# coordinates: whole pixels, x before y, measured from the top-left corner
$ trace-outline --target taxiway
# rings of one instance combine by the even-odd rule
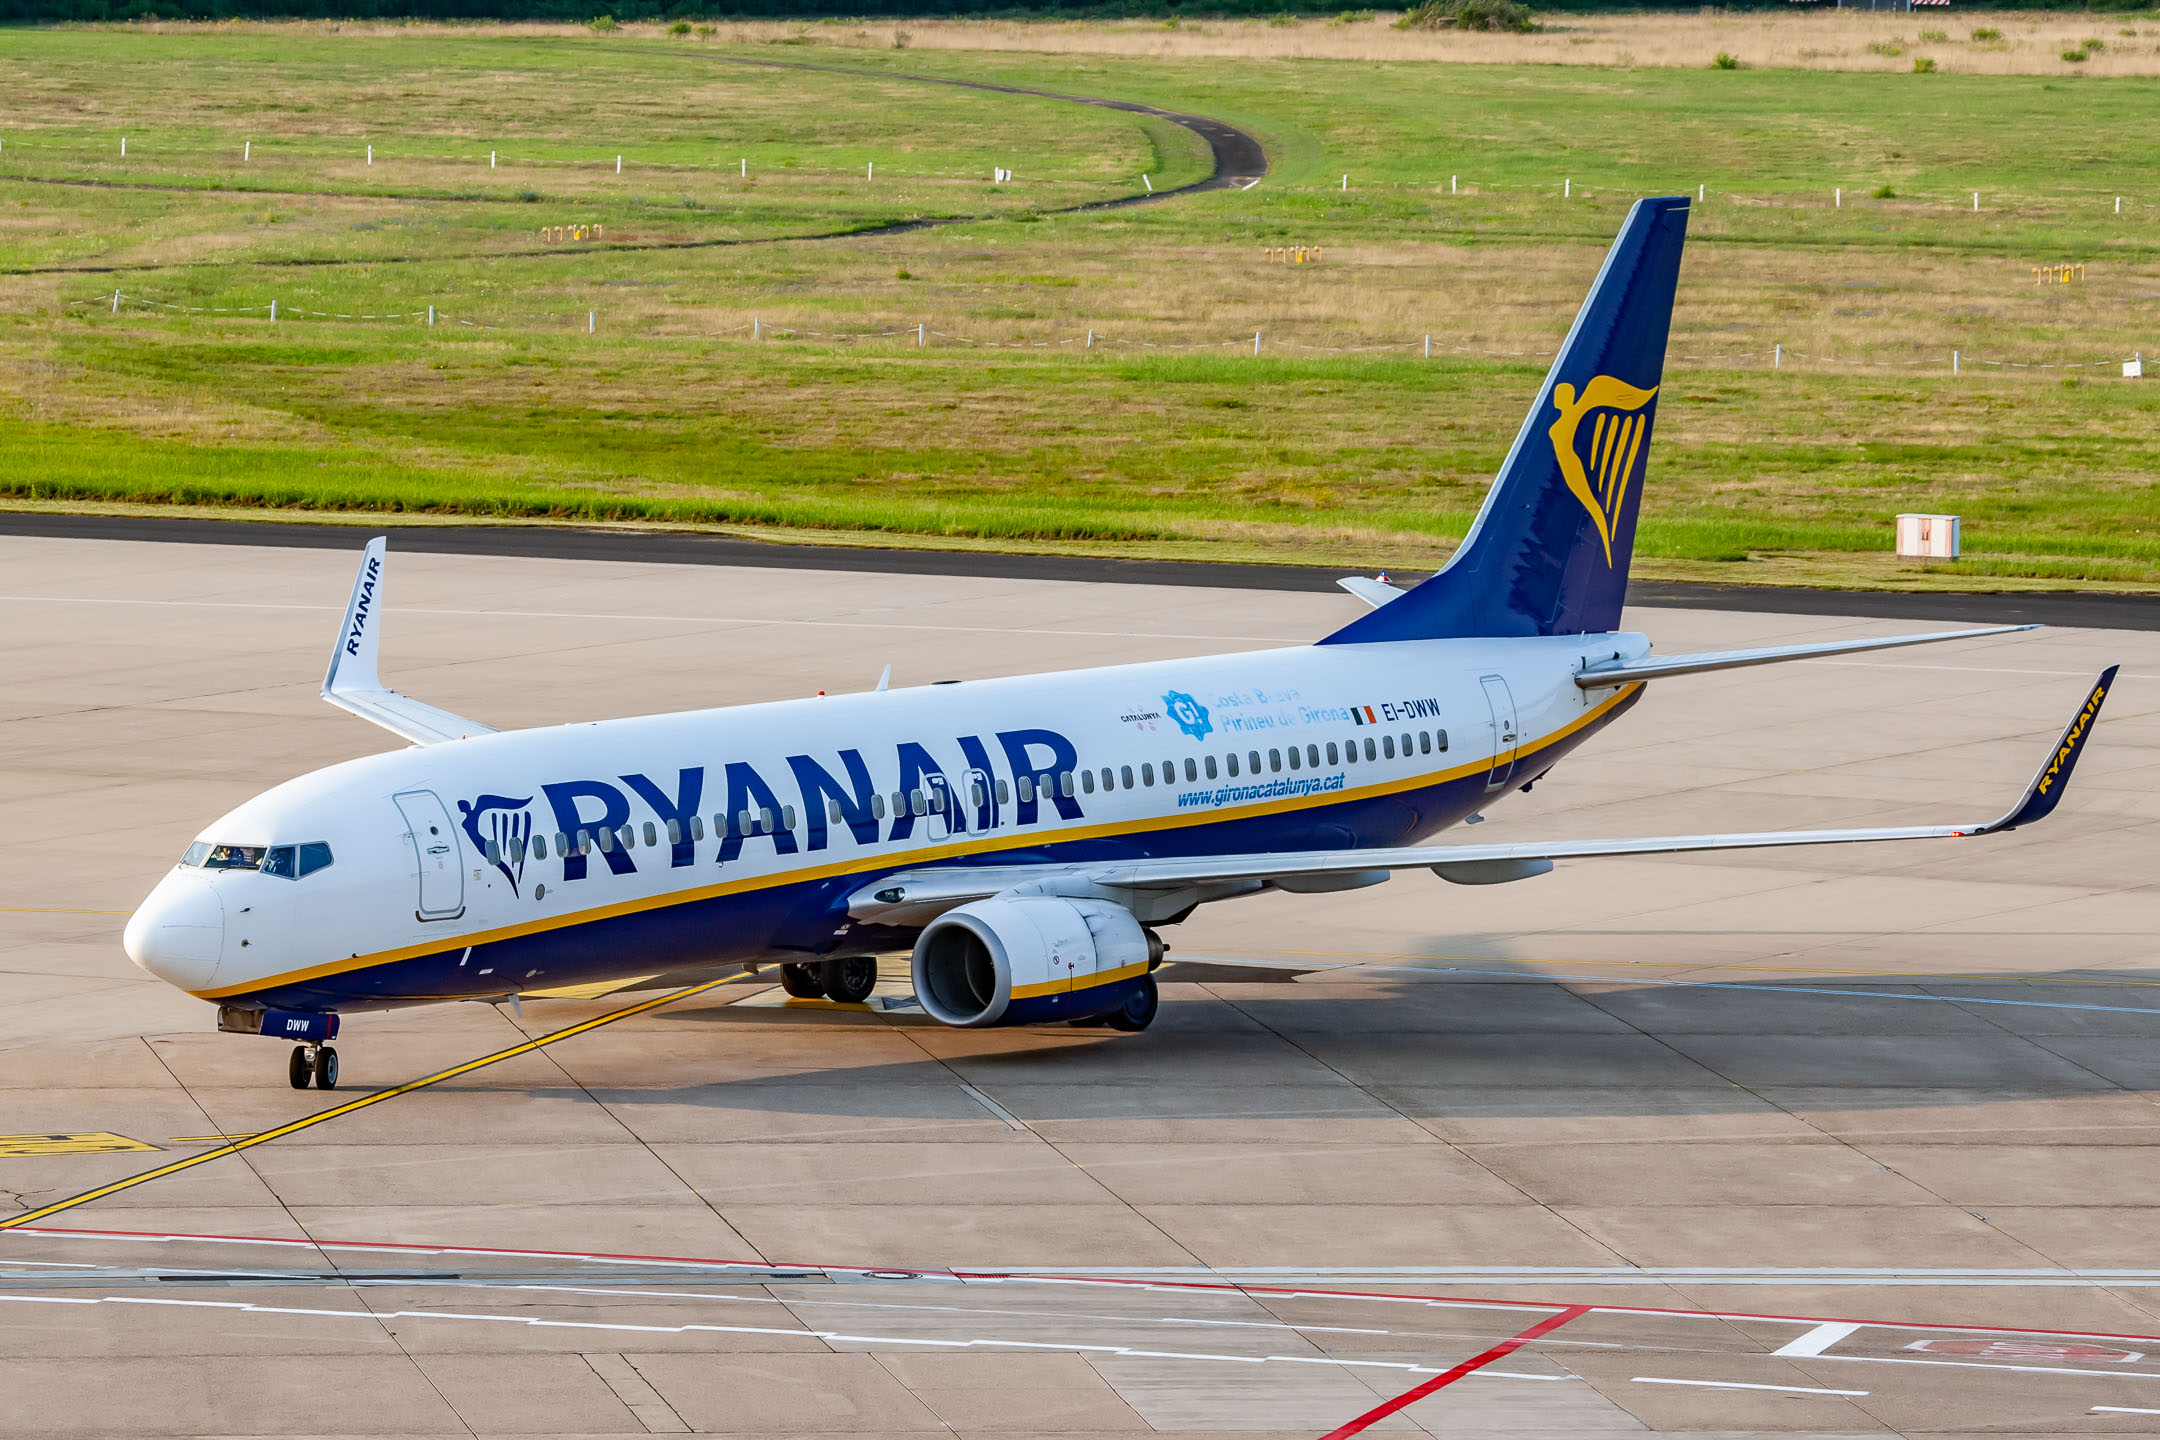
[[[646,990],[349,1017],[336,1096],[287,1089],[280,1046],[212,1032],[210,1009],[133,970],[117,943],[127,912],[206,820],[276,780],[393,742],[315,698],[352,562],[338,551],[0,536],[0,1222],[502,1050],[506,1058],[0,1233],[0,1432],[52,1434],[1208,1434],[1772,1432],[1853,1435],[2160,1433],[2160,1148],[2160,938],[2149,864],[2160,814],[2160,635],[2064,628],[1919,652],[1660,682],[1633,714],[1479,829],[1479,839],[1987,819],[2014,795],[2084,682],[2111,660],[2126,667],[2063,814],[1994,842],[1577,863],[1521,884],[1466,890],[1420,876],[1341,896],[1272,896],[1212,908],[1175,932],[1161,1020],[1142,1037],[1079,1029],[949,1032],[908,1009],[897,964],[873,1007],[838,1009],[746,980],[528,1047],[665,993]],[[1348,619],[1354,600],[1310,593],[392,552],[385,677],[412,695],[503,727],[868,687],[888,662],[899,684],[1304,641]],[[1656,609],[1630,617],[1668,650],[1768,644],[1896,629],[1867,619]]]

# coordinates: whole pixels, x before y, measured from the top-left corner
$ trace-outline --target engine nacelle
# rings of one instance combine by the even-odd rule
[[[1046,897],[993,897],[946,911],[923,929],[913,950],[912,975],[916,997],[928,1014],[946,1025],[975,1028],[1092,1018],[1117,1011],[1163,956],[1164,944],[1126,909],[1108,901]]]

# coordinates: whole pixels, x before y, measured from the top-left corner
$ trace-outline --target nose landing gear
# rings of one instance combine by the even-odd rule
[[[302,1044],[294,1047],[289,1060],[289,1080],[293,1089],[307,1089],[311,1080],[318,1089],[328,1091],[336,1088],[339,1072],[339,1060],[335,1048],[329,1044],[313,1045]]]

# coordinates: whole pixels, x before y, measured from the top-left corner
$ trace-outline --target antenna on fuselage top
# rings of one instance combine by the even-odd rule
[[[892,672],[892,666],[889,662],[884,668],[875,687],[875,692],[884,692],[888,690]]]

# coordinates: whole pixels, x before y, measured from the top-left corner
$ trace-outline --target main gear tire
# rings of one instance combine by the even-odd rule
[[[784,963],[779,966],[780,982],[785,993],[794,998],[817,999],[826,997],[826,991],[818,967],[794,963]]]
[[[822,962],[818,968],[818,978],[827,997],[835,1002],[860,1004],[868,1000],[878,980],[877,957],[868,955],[836,958]]]
[[[1111,1029],[1128,1032],[1138,1032],[1147,1029],[1156,1017],[1159,1004],[1158,986],[1153,974],[1144,974],[1122,1007],[1105,1018],[1103,1022]]]

